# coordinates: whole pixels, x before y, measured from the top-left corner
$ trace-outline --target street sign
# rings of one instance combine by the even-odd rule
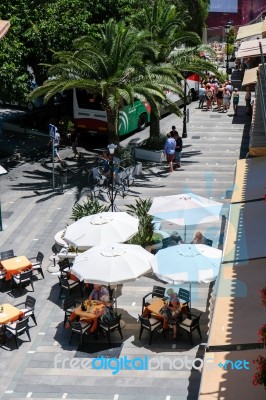
[[[49,124],[49,137],[54,140],[55,139],[55,135],[57,130],[57,127],[55,125]]]

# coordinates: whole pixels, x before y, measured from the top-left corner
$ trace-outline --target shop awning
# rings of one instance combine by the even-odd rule
[[[9,21],[1,20],[0,21],[0,39],[6,34],[10,26],[10,22]]]
[[[223,262],[231,262],[266,257],[265,235],[266,219],[266,201],[262,200],[252,202],[231,204],[228,222],[227,232],[225,244],[223,252]]]
[[[263,21],[262,33],[262,37],[265,38],[266,36],[266,20]]]
[[[242,159],[237,161],[235,175],[234,188],[231,200],[231,203],[244,202],[252,200],[256,200],[264,198],[264,194],[266,194],[265,184],[266,180],[266,157],[255,157],[257,158]]]
[[[266,258],[255,260],[250,260],[246,262],[237,262],[221,265],[219,279],[217,283],[217,290],[215,298],[215,306],[212,318],[211,327],[209,333],[208,346],[210,350],[214,347],[225,346],[232,346],[258,343],[258,331],[265,321],[265,308],[262,304],[259,290],[265,287],[266,277],[266,267],[265,269]]]
[[[210,352],[205,354],[204,363],[204,367],[202,373],[198,400],[234,400],[239,398],[244,399],[265,400],[265,394],[264,385],[254,386],[253,383],[253,377],[256,372],[257,365],[252,362],[260,356],[266,357],[266,349],[251,349],[253,350],[248,350],[225,352]],[[245,368],[243,363],[245,359],[247,363]],[[236,364],[234,363],[238,360],[241,360]]]
[[[257,75],[258,67],[254,67],[256,68],[250,68],[252,69],[245,70],[244,76],[242,84],[242,86],[247,86],[253,84],[255,84],[257,81]]]
[[[262,34],[263,22],[259,22],[259,23],[252,24],[244,26],[241,26],[238,30],[236,40],[240,40],[246,38],[251,37],[255,35],[260,35]]]
[[[239,60],[239,58],[248,57],[255,57],[260,56],[260,54],[259,41],[260,43],[261,41],[263,54],[266,54],[266,38],[263,39],[246,41],[242,42],[236,54],[236,56]]]

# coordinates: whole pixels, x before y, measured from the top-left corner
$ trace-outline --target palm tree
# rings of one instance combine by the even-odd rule
[[[193,44],[198,45],[201,41],[199,37],[196,33],[186,31],[186,24],[190,17],[184,8],[180,3],[180,8],[177,8],[174,4],[167,3],[163,0],[153,0],[155,1],[145,0],[143,4],[143,9],[137,14],[132,17],[132,23],[137,29],[146,31],[149,38],[152,42],[155,42],[158,47],[155,60],[156,63],[165,62],[170,52],[177,46],[181,44]]]
[[[110,19],[101,30],[97,39],[90,37],[85,37],[75,41],[75,52],[58,52],[54,54],[54,59],[59,62],[49,66],[48,74],[52,79],[45,81],[43,85],[33,92],[33,98],[43,95],[46,102],[58,92],[76,88],[85,89],[94,94],[100,94],[102,98],[102,103],[107,115],[109,142],[118,142],[118,131],[119,111],[125,103],[133,104],[134,98],[147,101],[151,104],[154,113],[159,116],[159,103],[166,98],[165,90],[178,90],[179,88],[176,82],[174,69],[170,64],[153,65],[144,62],[144,58],[156,57],[157,47],[147,41],[147,33],[128,27],[122,22],[116,22]]]
[[[132,24],[138,29],[145,29],[150,41],[158,46],[158,50],[152,60],[154,64],[159,65],[162,63],[169,62],[169,55],[174,48],[187,43],[192,44],[199,45],[201,41],[198,35],[193,32],[186,32],[185,29],[189,16],[182,6],[178,9],[175,5],[165,2],[165,0],[155,0],[151,2],[150,0],[145,0],[143,6],[143,11],[132,17]],[[160,134],[159,115],[152,109],[151,113],[150,132],[150,136],[156,136]],[[182,96],[182,86],[181,82],[183,78],[182,73],[175,66],[178,88],[177,93]],[[181,117],[181,112],[177,108],[176,114]],[[170,104],[170,108],[172,112],[174,111]]]
[[[191,47],[183,47],[177,48],[171,51],[169,55],[169,59],[173,67],[183,76],[188,72],[195,73],[202,77],[202,78],[206,78],[206,71],[214,73],[218,78],[220,75],[217,69],[216,65],[200,56],[202,52],[207,51],[215,55],[214,51],[208,46],[204,45],[199,46]]]

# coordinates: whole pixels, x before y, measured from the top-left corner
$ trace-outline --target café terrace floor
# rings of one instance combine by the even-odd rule
[[[78,339],[74,338],[71,347],[68,343],[70,330],[63,328],[64,313],[61,307],[63,301],[58,299],[59,289],[57,276],[48,272],[55,234],[71,222],[70,217],[73,204],[87,192],[84,188],[86,161],[91,161],[91,154],[86,152],[81,166],[71,159],[72,149],[64,148],[60,154],[69,161],[75,174],[75,181],[67,185],[63,194],[51,191],[51,162],[46,159],[31,159],[1,163],[10,172],[1,178],[1,195],[4,229],[0,234],[0,251],[14,249],[15,254],[33,257],[39,249],[45,254],[44,267],[45,279],[35,280],[33,296],[37,299],[36,308],[37,326],[30,329],[31,342],[24,342],[25,336],[21,337],[20,347],[17,351],[12,341],[9,350],[0,348],[0,388],[2,399],[47,399],[64,398],[74,399],[129,400],[139,399],[146,400],[197,400],[201,375],[198,370],[187,369],[184,363],[204,356],[203,345],[207,341],[209,284],[192,284],[192,311],[203,313],[201,319],[202,341],[194,331],[194,346],[191,346],[186,335],[179,337],[176,343],[171,340],[169,334],[165,340],[162,334],[154,335],[152,345],[148,345],[148,334],[144,332],[140,342],[138,338],[139,324],[136,319],[141,311],[142,297],[151,291],[154,284],[161,284],[152,276],[142,277],[134,282],[129,282],[118,288],[118,309],[125,323],[123,345],[120,356],[157,358],[164,357],[160,367],[143,371],[123,370],[113,376],[111,370],[96,370],[81,366],[81,358],[76,358]],[[244,109],[244,101],[241,96],[239,119],[229,117],[225,114],[207,113],[197,109],[197,103],[190,104],[190,121],[188,138],[184,140],[183,163],[181,170],[169,175],[166,165],[143,164],[143,176],[137,179],[126,199],[117,198],[117,206],[122,210],[139,196],[143,198],[191,192],[225,203],[224,214],[226,214],[234,177],[235,163],[239,157],[241,146],[246,145],[247,118]],[[24,301],[27,291],[21,297],[17,290],[14,298],[1,286],[0,303],[16,304]],[[221,228],[222,222],[209,231],[209,238],[214,240],[214,247],[222,246],[224,232]],[[168,131],[173,123],[181,130],[182,121],[169,116],[162,120],[162,130]],[[107,343],[106,337],[101,338],[96,342],[92,335],[86,339],[92,343]],[[34,138],[34,143],[41,148],[48,140]],[[112,336],[114,344],[122,341],[116,331]],[[170,232],[176,229],[166,224],[161,229]],[[187,241],[191,240],[194,232],[189,231]],[[172,368],[174,360],[177,367]]]

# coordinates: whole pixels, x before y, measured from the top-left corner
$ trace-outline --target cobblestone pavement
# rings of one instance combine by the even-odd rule
[[[155,367],[146,371],[124,370],[115,375],[109,370],[97,370],[81,365],[81,359],[75,357],[78,343],[74,337],[72,345],[68,345],[69,331],[63,327],[62,299],[58,299],[59,290],[57,276],[48,272],[55,234],[71,222],[70,217],[73,204],[85,198],[88,188],[88,173],[96,157],[93,153],[81,149],[83,156],[80,162],[73,160],[71,148],[67,147],[61,150],[62,157],[67,160],[70,169],[69,180],[63,191],[59,189],[52,190],[52,164],[46,149],[47,139],[42,137],[32,137],[28,140],[18,135],[0,132],[0,145],[11,137],[14,144],[19,149],[23,140],[25,150],[21,159],[7,159],[1,164],[8,170],[8,174],[0,177],[1,199],[4,229],[0,234],[0,251],[14,249],[15,254],[33,257],[39,249],[45,254],[44,267],[45,279],[35,278],[33,296],[37,299],[36,308],[37,326],[30,329],[31,342],[27,342],[27,337],[21,335],[20,348],[16,350],[13,342],[9,341],[6,348],[0,348],[0,390],[2,399],[42,398],[51,399],[55,398],[117,400],[149,399],[162,400],[197,399],[201,372],[185,367],[184,362],[203,356],[200,339],[195,332],[195,346],[190,345],[187,337],[183,336],[175,343],[159,334],[154,336],[152,345],[148,346],[148,338],[144,333],[141,342],[138,338],[139,326],[137,318],[141,310],[142,297],[149,292],[157,281],[150,275],[118,287],[118,308],[126,324],[123,330],[123,346],[120,356],[137,357],[168,357],[168,361],[164,362],[161,369]],[[184,140],[182,168],[169,175],[167,165],[143,163],[143,175],[138,178],[125,200],[117,196],[116,205],[123,210],[139,196],[143,198],[181,193],[190,191],[223,202],[225,216],[232,188],[236,160],[246,152],[249,122],[244,113],[244,101],[241,95],[239,118],[213,112],[204,112],[195,108],[197,103],[190,104],[190,122],[188,126],[188,138]],[[194,310],[203,312],[201,322],[204,343],[207,339],[209,285],[192,284],[192,305]],[[12,295],[8,286],[1,284],[0,303],[18,304],[26,298],[27,290],[20,296],[17,290]],[[222,233],[219,224],[207,228],[215,247],[222,244]],[[167,131],[174,124],[180,129],[183,123],[175,117],[170,116],[162,120],[162,131]],[[96,343],[92,335],[85,340],[93,344],[106,343],[106,337],[101,337]],[[146,134],[137,134],[123,142],[125,146]],[[120,343],[119,333],[112,336],[114,343]],[[173,226],[164,224],[163,230],[173,231]],[[171,369],[173,360],[178,367]],[[192,229],[187,235],[193,235]]]

